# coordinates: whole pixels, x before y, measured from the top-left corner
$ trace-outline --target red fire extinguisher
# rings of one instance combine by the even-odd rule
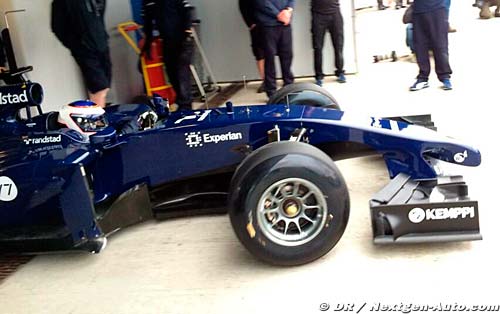
[[[163,99],[168,99],[170,103],[174,103],[176,99],[175,92],[171,85],[167,83],[164,68],[162,39],[156,36],[151,43],[149,56],[145,55],[145,54],[141,56],[141,66],[145,84],[148,97],[158,93]],[[144,40],[141,40],[139,45],[143,46]]]
[[[153,94],[157,94],[171,103],[175,103],[176,95],[172,85],[168,83],[164,68],[162,39],[156,36],[151,43],[149,56],[141,55],[140,59],[142,72],[146,89],[147,95],[151,97]],[[137,31],[142,27],[133,22],[127,22],[119,25],[118,28],[120,32],[139,55],[144,44],[144,39],[139,40],[139,46],[137,46],[134,40],[133,41],[128,32]]]

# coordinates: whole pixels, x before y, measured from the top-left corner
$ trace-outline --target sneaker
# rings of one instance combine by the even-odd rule
[[[342,83],[346,83],[346,78],[344,74],[342,73],[338,75],[337,82]]]
[[[315,83],[317,85],[321,87],[323,86],[323,80],[319,79],[317,79]]]
[[[265,87],[263,82],[259,87],[257,91],[257,93],[261,93],[265,92]]]
[[[425,88],[429,87],[428,81],[426,80],[421,79],[417,79],[417,81],[408,89],[411,91],[416,91],[421,90]]]
[[[445,90],[451,90],[453,89],[450,79],[446,79],[442,80],[443,86],[441,87]]]

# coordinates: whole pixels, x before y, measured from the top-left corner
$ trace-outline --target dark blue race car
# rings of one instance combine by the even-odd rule
[[[104,248],[107,236],[124,227],[153,218],[165,218],[202,212],[228,212],[236,234],[245,247],[257,257],[267,262],[282,265],[298,265],[314,260],[330,251],[340,239],[346,227],[350,210],[348,190],[334,160],[374,154],[382,155],[392,181],[370,201],[374,243],[392,243],[475,240],[480,238],[477,202],[469,199],[466,185],[461,176],[441,176],[437,167],[442,161],[467,166],[478,166],[482,160],[479,151],[418,124],[432,125],[416,117],[390,119],[353,117],[340,110],[332,96],[317,86],[302,83],[285,87],[274,96],[268,105],[234,107],[229,102],[225,108],[170,113],[160,98],[144,105],[112,105],[103,110],[88,102],[80,101],[66,106],[59,112],[41,113],[42,86],[23,80],[22,70],[12,71],[1,75],[12,84],[0,87],[0,252],[39,252],[65,250],[85,250],[96,253]]]

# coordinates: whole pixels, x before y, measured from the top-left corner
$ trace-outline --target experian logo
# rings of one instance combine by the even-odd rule
[[[207,134],[201,134],[201,132],[191,132],[189,133],[185,133],[186,139],[186,145],[191,148],[196,147],[201,147],[205,144],[224,142],[231,141],[241,140],[243,137],[242,133],[238,132],[238,133],[229,132],[224,134],[220,134],[214,135],[206,133]]]
[[[452,207],[450,208],[434,208],[425,210],[421,208],[414,208],[408,213],[408,217],[411,222],[417,224],[422,222],[425,220],[439,220],[454,219],[475,218],[475,212],[474,207]]]
[[[18,95],[19,94],[13,94],[7,93],[9,94],[4,94],[0,93],[0,105],[11,104],[15,104],[24,103],[28,102],[27,91],[25,90],[22,94]]]

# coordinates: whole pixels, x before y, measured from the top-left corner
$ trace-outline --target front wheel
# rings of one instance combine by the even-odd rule
[[[230,208],[229,212],[232,225],[240,241],[256,257],[266,262],[277,265],[298,265],[310,262],[322,256],[331,250],[340,239],[346,227],[349,214],[349,196],[343,177],[331,159],[317,148],[303,143],[291,142],[279,142],[269,144],[255,151],[239,166],[232,180],[229,202]]]

